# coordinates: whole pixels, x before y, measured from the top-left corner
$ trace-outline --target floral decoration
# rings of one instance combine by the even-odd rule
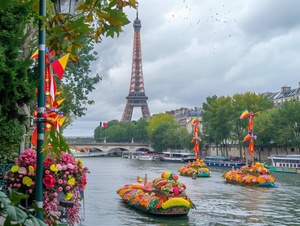
[[[70,225],[80,222],[79,213],[80,206],[79,202],[81,198],[80,191],[85,189],[87,183],[86,174],[88,172],[88,168],[84,166],[81,159],[76,159],[71,155],[63,151],[60,158],[51,159],[48,155],[44,160],[43,166],[44,170],[43,181],[44,188],[43,189],[43,205],[46,215],[44,219],[49,225],[52,225],[54,220],[50,215],[50,213],[54,214],[58,217],[59,216],[58,207],[61,195],[65,200],[74,202],[74,207],[69,209],[69,214],[68,214]],[[36,151],[32,149],[26,149],[15,161],[15,165],[6,173],[5,178],[7,181],[7,186],[11,188],[30,195],[30,197],[34,199],[36,186],[35,184],[36,178]]]
[[[270,183],[275,183],[276,179],[272,174],[271,176],[269,169],[265,168],[263,163],[257,162],[256,163],[250,166],[247,165],[242,167],[239,169],[235,169],[233,168],[222,175],[222,178],[226,179],[229,182],[234,182],[246,185],[262,185]]]

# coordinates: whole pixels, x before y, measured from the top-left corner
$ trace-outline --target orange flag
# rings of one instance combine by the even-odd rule
[[[248,147],[248,149],[253,155],[254,149],[254,143],[253,139],[251,139]]]
[[[37,147],[37,127],[35,126],[31,139],[31,142],[34,147]]]
[[[53,62],[51,65],[53,69],[57,75],[59,79],[62,79],[63,75],[64,72],[70,55],[70,53],[69,53],[65,55],[59,59]]]

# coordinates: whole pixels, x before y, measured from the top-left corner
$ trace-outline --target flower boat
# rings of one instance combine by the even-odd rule
[[[205,163],[202,159],[197,159],[197,160],[193,162],[189,162],[185,165],[178,168],[178,172],[181,174],[179,175],[190,176],[196,175],[196,177],[210,177],[210,171]]]
[[[234,167],[230,170],[224,173],[222,176],[227,182],[231,183],[235,183],[243,185],[255,186],[262,187],[274,187],[275,185],[276,178],[272,175],[270,173],[269,169],[265,168],[263,163],[257,162],[249,167],[247,164],[239,169],[234,169]]]
[[[178,181],[179,176],[170,172],[164,172],[160,177],[153,180],[149,182],[147,180],[147,175],[145,176],[144,183],[142,183],[141,178],[138,177],[137,183],[127,184],[116,191],[124,201],[128,204],[144,212],[156,215],[170,216],[179,215],[187,215],[192,207],[194,209],[194,205],[186,194],[186,186]]]

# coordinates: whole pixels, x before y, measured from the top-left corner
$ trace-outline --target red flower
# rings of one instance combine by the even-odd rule
[[[44,185],[48,187],[53,188],[56,181],[54,177],[52,175],[48,174],[43,178],[43,181]]]

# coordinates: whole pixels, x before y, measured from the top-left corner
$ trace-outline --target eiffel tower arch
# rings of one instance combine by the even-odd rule
[[[136,18],[133,23],[134,31],[133,53],[132,62],[132,67],[130,87],[128,96],[126,98],[127,100],[124,112],[122,117],[121,122],[130,122],[132,118],[132,115],[134,107],[138,107],[141,108],[142,116],[146,118],[150,118],[150,113],[147,102],[148,97],[146,96],[145,91],[143,75],[142,64],[141,40],[140,36],[141,22],[138,17],[138,13],[137,11]]]

